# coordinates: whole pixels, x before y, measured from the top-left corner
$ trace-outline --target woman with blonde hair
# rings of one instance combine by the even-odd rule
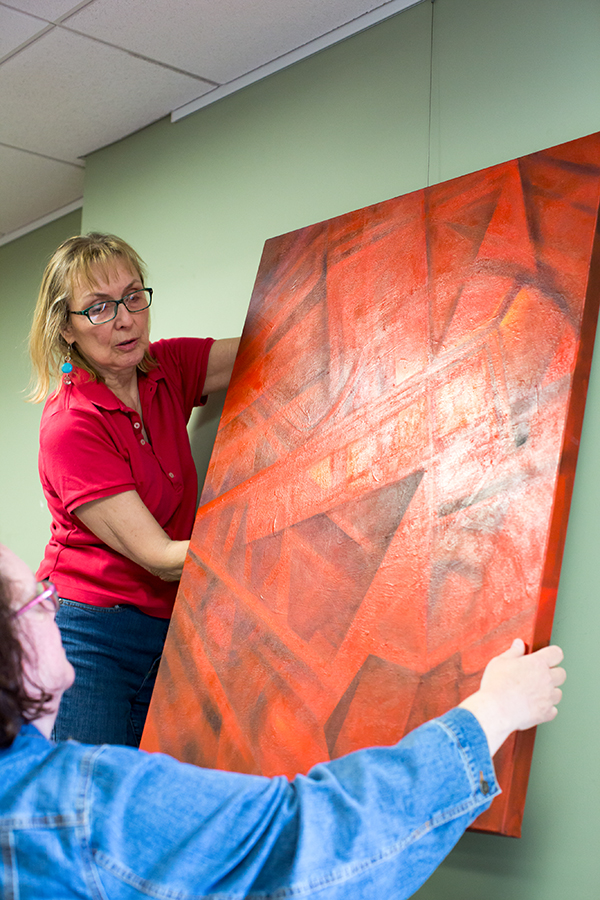
[[[36,380],[32,400],[45,400],[54,381],[58,385],[46,401],[41,421],[39,471],[52,519],[50,539],[37,577],[54,581],[62,603],[57,617],[67,654],[77,673],[77,683],[65,696],[56,725],[57,739],[72,737],[87,742],[138,745],[195,516],[197,478],[186,427],[193,408],[204,403],[208,393],[227,388],[239,340],[181,338],[149,342],[149,310],[154,293],[145,284],[145,265],[130,245],[114,235],[93,233],[70,238],[55,251],[44,273],[30,337],[30,351]]]

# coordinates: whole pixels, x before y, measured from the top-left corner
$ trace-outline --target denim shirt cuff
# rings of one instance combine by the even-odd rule
[[[467,770],[470,774],[474,790],[481,796],[482,800],[489,801],[502,792],[497,780],[486,736],[476,717],[468,710],[461,708],[454,708],[436,720],[437,724],[445,730],[458,745],[467,765]]]

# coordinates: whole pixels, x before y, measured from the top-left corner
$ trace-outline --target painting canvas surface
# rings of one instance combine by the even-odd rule
[[[549,642],[595,329],[599,293],[598,250],[595,240],[600,194],[600,136],[593,135],[283,235],[266,243],[197,518],[142,746],[204,766],[291,777],[316,763],[370,744],[390,744],[425,720],[445,712],[477,688],[485,663],[519,635],[534,649]],[[510,738],[495,760],[503,793],[475,824],[478,829],[519,835],[533,744],[533,731]]]

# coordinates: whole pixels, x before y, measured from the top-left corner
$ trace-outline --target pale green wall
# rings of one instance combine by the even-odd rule
[[[434,38],[434,104],[432,122],[432,181],[443,180],[600,130],[600,7],[598,0],[436,0]]]
[[[420,187],[429,181],[446,179],[600,129],[600,0],[435,0],[431,138],[428,142],[431,3],[425,2],[376,27],[172,125],[166,119],[88,159],[83,227],[112,230],[129,240],[148,261],[157,304],[153,309],[153,337],[190,333],[226,336],[241,329],[264,240],[277,234]],[[600,747],[599,682],[596,665],[600,617],[599,590],[600,488],[595,449],[600,443],[600,364],[596,361],[592,376],[555,625],[555,637],[567,652],[569,677],[558,721],[539,730],[521,841],[468,834],[418,896],[428,900],[600,900],[600,777],[597,758]],[[37,510],[34,488],[28,496],[15,488],[9,508],[15,542],[26,545]],[[36,479],[30,459],[12,461],[21,479]],[[1,384],[17,384],[13,374]]]
[[[80,231],[81,213],[77,211],[0,248],[0,520],[0,542],[7,544],[33,568],[37,568],[45,545],[50,535],[50,519],[37,475],[38,431],[42,407],[25,402],[30,374],[27,347],[27,336],[43,270],[47,259],[62,240]]]

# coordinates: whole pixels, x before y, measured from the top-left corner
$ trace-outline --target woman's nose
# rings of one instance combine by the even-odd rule
[[[121,327],[130,325],[133,321],[133,316],[126,307],[125,303],[121,302],[117,307],[117,314],[115,318],[115,323]]]

